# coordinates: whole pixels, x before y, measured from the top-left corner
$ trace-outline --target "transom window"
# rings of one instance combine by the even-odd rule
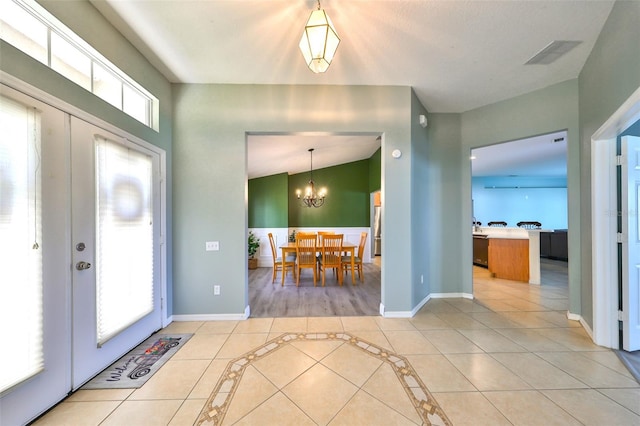
[[[92,47],[33,0],[12,0],[2,2],[2,12],[0,16],[0,38],[74,82],[130,116],[157,131],[159,127],[158,119],[159,100],[115,66]]]

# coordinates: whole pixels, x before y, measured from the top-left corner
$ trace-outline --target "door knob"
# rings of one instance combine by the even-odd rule
[[[83,270],[85,270],[91,268],[91,264],[87,262],[81,261],[76,264],[76,269],[80,271]]]

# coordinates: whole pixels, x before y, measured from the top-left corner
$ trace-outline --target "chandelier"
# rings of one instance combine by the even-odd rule
[[[318,0],[318,9],[312,12],[305,26],[303,34],[299,45],[306,63],[309,68],[315,73],[322,73],[326,71],[331,63],[337,49],[340,40],[334,27],[326,12],[322,9]]]
[[[327,191],[326,188],[321,188],[319,192],[316,191],[315,185],[313,179],[313,153],[314,149],[312,148],[308,150],[310,152],[311,158],[310,181],[309,179],[308,185],[305,189],[304,195],[302,197],[302,191],[299,189],[296,190],[297,199],[301,200],[303,206],[316,208],[321,207],[324,203]]]

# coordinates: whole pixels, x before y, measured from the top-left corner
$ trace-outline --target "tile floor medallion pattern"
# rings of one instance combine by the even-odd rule
[[[278,350],[294,342],[310,342],[331,341],[349,345],[389,366],[393,371],[424,425],[441,426],[452,426],[451,422],[425,386],[407,359],[388,350],[345,332],[328,332],[326,333],[286,333],[229,362],[224,372],[215,387],[199,416],[196,425],[222,425],[226,415],[245,372],[250,365],[273,354]],[[277,393],[283,394],[283,388],[279,388]]]

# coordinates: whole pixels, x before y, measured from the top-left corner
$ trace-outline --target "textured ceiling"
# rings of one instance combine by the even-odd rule
[[[584,64],[613,5],[613,1],[557,0],[548,1],[374,0],[325,0],[321,2],[334,24],[341,40],[335,59],[325,74],[314,74],[305,66],[298,45],[304,24],[317,4],[315,0],[89,0],[171,82],[198,83],[266,84],[393,85],[411,86],[429,112],[463,112],[577,77]],[[345,149],[344,137],[288,135],[249,136],[249,177],[282,172],[296,173],[308,165],[308,147],[315,146],[314,169],[356,160],[377,149],[375,135],[351,136],[354,149]],[[553,40],[582,41],[577,47],[549,65],[523,65]],[[495,154],[508,158],[510,150],[506,146]],[[330,155],[328,146],[342,146]]]
[[[413,87],[424,106],[431,112],[462,112],[577,77],[612,7],[613,1],[517,1],[326,0],[321,3],[331,18],[341,39],[335,59],[326,74],[314,74],[305,66],[298,45],[303,27],[316,2],[307,0],[91,0],[101,13],[132,42],[141,53],[172,82],[199,83],[376,85],[404,85]],[[583,42],[559,60],[549,65],[524,65],[527,60],[554,40],[577,40]]]

